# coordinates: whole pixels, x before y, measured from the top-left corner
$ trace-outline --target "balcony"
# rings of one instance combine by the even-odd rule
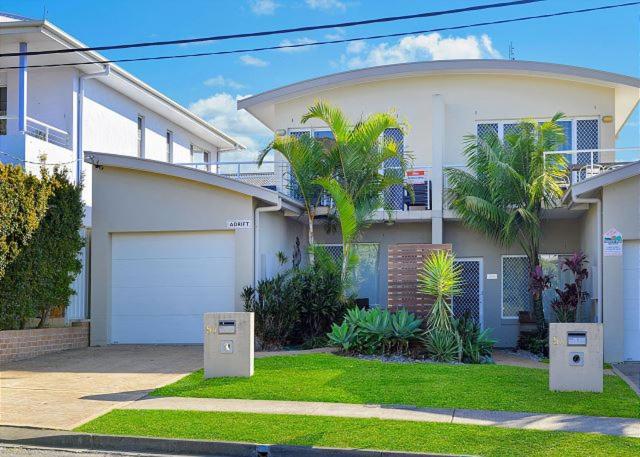
[[[239,162],[210,162],[180,163],[176,164],[200,169],[226,177],[239,180],[250,184],[274,190],[297,200],[302,200],[296,181],[287,162],[264,161],[261,167],[254,161],[243,161]],[[404,178],[405,183],[410,185],[413,190],[413,201],[407,190],[402,186],[393,186],[384,193],[385,210],[400,211],[430,210],[432,200],[431,167],[425,166],[416,166],[407,171]],[[383,174],[400,173],[400,167],[388,166],[379,171]],[[321,199],[321,206],[328,207],[334,206],[329,195],[324,194]]]
[[[568,188],[572,185],[601,174],[615,169],[628,164],[640,161],[640,148],[617,148],[615,149],[599,149],[556,151],[549,151],[544,153],[545,160],[553,156],[564,156],[567,163],[566,171],[561,182],[563,188]]]

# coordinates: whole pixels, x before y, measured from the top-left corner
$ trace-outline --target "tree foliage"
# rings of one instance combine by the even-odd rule
[[[7,265],[17,257],[20,251],[29,241],[45,214],[50,190],[47,183],[32,175],[25,173],[21,166],[0,163],[0,279],[4,276]]]
[[[80,233],[84,211],[81,195],[82,188],[69,181],[65,172],[55,168],[51,174],[43,170],[41,181],[51,192],[46,203],[46,212],[30,239],[12,262],[7,266],[5,275],[0,281],[0,306],[3,310],[0,325],[4,328],[23,328],[27,320],[32,317],[40,317],[39,327],[44,326],[53,308],[65,308],[74,292],[71,285],[83,267],[77,255],[84,244],[84,240]]]
[[[563,116],[559,112],[550,121],[541,123],[531,120],[522,121],[510,133],[506,133],[502,142],[495,133],[479,137],[474,135],[466,137],[465,153],[469,171],[453,168],[445,169],[450,187],[449,196],[452,206],[466,226],[481,233],[507,247],[517,243],[528,257],[531,272],[540,264],[541,215],[544,208],[554,206],[562,195],[562,189],[559,184],[566,173],[566,160],[560,153],[544,157],[544,152],[558,150],[565,141],[563,130],[556,122]],[[542,299],[534,299],[534,314],[543,318]]]

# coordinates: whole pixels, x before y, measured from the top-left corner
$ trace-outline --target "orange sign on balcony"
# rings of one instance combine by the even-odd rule
[[[426,170],[419,170],[413,169],[415,170],[406,170],[406,182],[413,184],[424,184],[426,181]]]

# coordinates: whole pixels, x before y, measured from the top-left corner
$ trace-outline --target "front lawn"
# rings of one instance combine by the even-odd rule
[[[184,411],[128,410],[115,410],[80,427],[76,431],[91,433],[229,441],[271,444],[279,444],[441,453],[469,454],[487,456],[525,456],[529,457],[546,456],[640,456],[640,439],[615,437],[592,434],[505,429],[492,427],[382,420],[308,416]]]
[[[640,399],[618,376],[605,376],[604,393],[552,392],[548,391],[548,374],[546,370],[497,365],[400,364],[355,359],[328,354],[256,358],[253,378],[223,378],[204,380],[202,370],[193,373],[175,383],[155,390],[151,395],[161,396],[337,402],[363,404],[398,404],[422,407],[496,410],[549,413],[559,413],[601,416],[640,417]]]

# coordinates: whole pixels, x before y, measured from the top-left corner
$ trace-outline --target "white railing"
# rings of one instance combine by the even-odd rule
[[[34,137],[58,146],[66,148],[70,148],[70,137],[69,133],[65,131],[29,117],[28,116],[26,124],[26,133]]]
[[[30,117],[27,117],[26,124],[26,129],[25,133],[33,137],[41,140],[67,149],[71,148],[70,133]],[[9,116],[5,114],[0,116],[0,134],[5,135],[9,132],[7,126],[9,120],[13,120],[17,121],[17,116]]]
[[[580,150],[554,151],[544,152],[545,162],[549,156],[558,155],[565,157],[567,164],[566,174],[562,184],[567,188],[571,185],[631,163],[640,161],[640,148],[634,147],[632,148],[590,149]]]
[[[296,181],[287,162],[264,161],[260,167],[256,161],[238,161],[234,162],[200,162],[174,163],[177,165],[195,168],[205,171],[241,181],[254,185],[275,190],[296,199],[300,199]],[[410,207],[431,209],[432,194],[431,187],[431,166],[413,166],[405,173],[404,182],[412,186],[415,199],[412,203],[410,195],[403,186],[393,186],[384,193],[385,206],[393,210],[406,210]],[[381,174],[400,172],[400,167],[390,166],[380,170]],[[321,205],[326,206],[332,206],[331,198],[327,195],[321,199]]]

